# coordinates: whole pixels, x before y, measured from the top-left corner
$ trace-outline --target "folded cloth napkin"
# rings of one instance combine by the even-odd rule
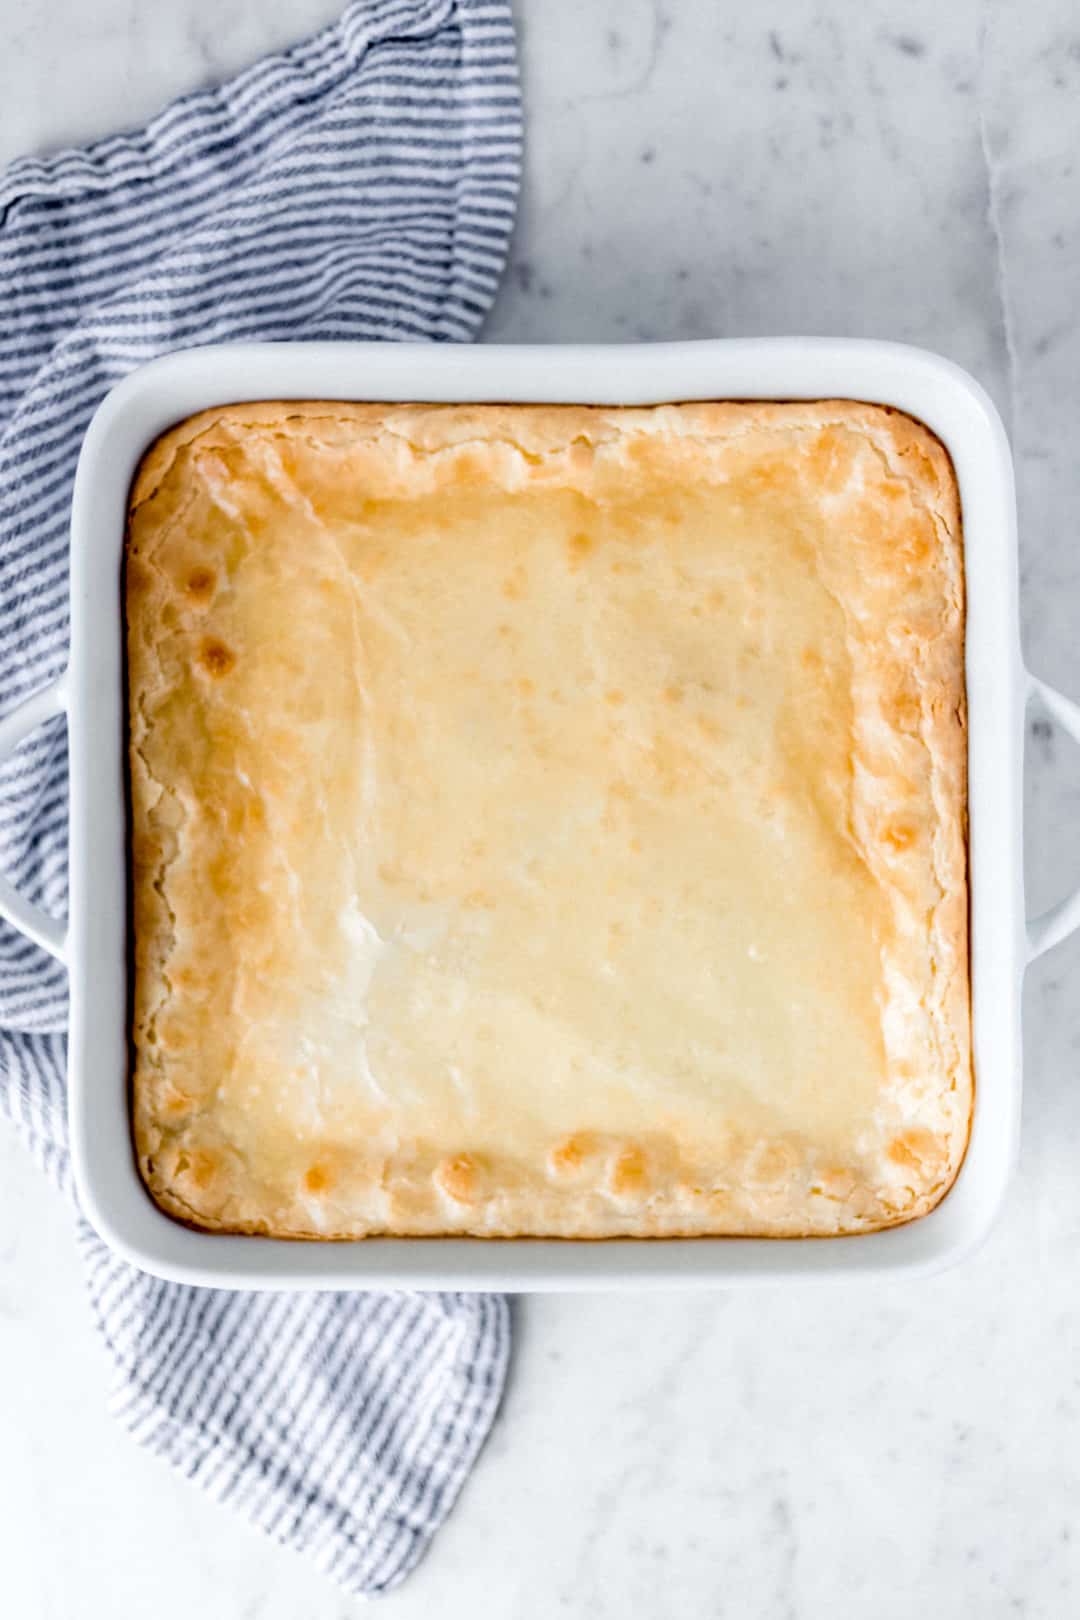
[[[518,186],[521,130],[510,0],[355,0],[335,25],[299,47],[263,61],[224,86],[184,97],[141,131],[10,167],[0,182],[0,707],[7,708],[58,674],[66,662],[68,512],[75,461],[85,425],[104,392],[132,366],[170,349],[233,338],[470,339],[489,305],[505,260]],[[452,1504],[494,1418],[508,1353],[507,1304],[502,1298],[453,1295],[244,1295],[168,1285],[126,1267],[79,1221],[93,1310],[115,1365],[115,1409],[137,1437],[221,1500],[231,1500],[271,1535],[309,1555],[351,1592],[380,1593],[412,1569]],[[0,1102],[59,1185],[71,1193],[65,1122],[65,977],[55,962],[0,926]],[[29,897],[60,915],[66,902],[66,739],[54,721],[0,769],[0,865]]]

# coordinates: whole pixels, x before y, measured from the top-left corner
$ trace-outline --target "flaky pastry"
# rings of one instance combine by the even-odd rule
[[[126,556],[134,942],[134,1132],[141,1174],[164,1210],[206,1229],[311,1238],[467,1233],[482,1236],[828,1235],[864,1232],[921,1216],[945,1195],[962,1163],[971,1113],[965,805],[964,592],[958,491],[947,454],[928,430],[895,410],[829,401],[785,404],[696,403],[644,408],[263,403],[215,409],[180,424],[151,447],[134,479]]]

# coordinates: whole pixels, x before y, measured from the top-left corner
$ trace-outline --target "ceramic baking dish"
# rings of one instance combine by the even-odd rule
[[[1025,964],[1080,923],[1080,890],[1035,922],[1025,922],[1022,861],[1022,776],[1025,702],[1036,693],[1064,726],[1080,739],[1080,708],[1031,678],[1022,665],[1018,630],[1015,507],[1009,448],[999,418],[981,387],[951,363],[919,350],[876,342],[782,339],[607,347],[446,347],[419,345],[237,345],[189,351],[151,363],[126,378],[103,402],[87,432],[77,472],[72,511],[71,658],[67,673],[0,723],[0,753],[49,716],[66,711],[70,734],[70,917],[66,926],[34,909],[6,883],[0,883],[0,914],[66,963],[70,976],[69,1107],[74,1170],[83,1210],[105,1240],[127,1260],[157,1275],[205,1285],[320,1288],[403,1287],[542,1289],[740,1284],[785,1279],[917,1274],[958,1259],[985,1236],[1001,1203],[1017,1150],[1020,1095],[1020,999]],[[827,1239],[730,1239],[569,1241],[381,1238],[323,1245],[201,1233],[174,1222],[153,1205],[137,1174],[129,1123],[128,922],[121,570],[127,493],[141,452],[170,424],[208,406],[266,398],[632,403],[718,398],[812,399],[849,398],[893,405],[923,420],[944,441],[954,461],[962,498],[968,590],[966,657],[969,704],[971,915],[976,1102],[970,1146],[958,1180],[942,1205],[920,1221],[879,1233]]]

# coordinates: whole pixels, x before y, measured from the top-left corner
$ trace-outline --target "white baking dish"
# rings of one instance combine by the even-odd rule
[[[322,344],[226,346],[183,353],[146,365],[113,389],[91,422],[80,457],[72,512],[71,659],[67,674],[0,724],[1,752],[50,715],[66,710],[71,734],[70,919],[65,929],[0,882],[0,913],[68,964],[71,983],[69,1078],[71,1141],[77,1187],[86,1216],[115,1250],[149,1272],[194,1283],[262,1288],[434,1287],[531,1289],[747,1283],[783,1279],[916,1274],[956,1260],[986,1235],[1002,1199],[1017,1150],[1020,1095],[1020,999],[1025,963],[1080,923],[1080,891],[1031,925],[1024,921],[1021,829],[1024,705],[1036,691],[1061,723],[1080,738],[1080,708],[1033,680],[1022,666],[1018,631],[1015,509],[1010,454],[999,418],[982,389],[952,363],[915,349],[874,342],[780,339],[635,346],[537,348]],[[824,398],[852,398],[894,405],[928,423],[951,451],[961,490],[967,562],[972,967],[977,1097],[970,1148],[955,1187],[935,1212],[913,1224],[882,1233],[818,1240],[713,1239],[599,1242],[376,1239],[336,1245],[201,1234],[174,1222],[153,1205],[135,1169],[128,1113],[128,944],[121,568],[126,504],[133,471],[147,444],[178,419],[216,404],[266,398],[641,403],[708,398]]]

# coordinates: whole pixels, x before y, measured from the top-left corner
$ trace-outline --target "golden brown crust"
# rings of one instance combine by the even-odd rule
[[[708,403],[646,408],[265,403],[213,409],[170,430],[145,455],[132,490],[127,556],[134,933],[134,1126],[140,1169],[160,1206],[202,1228],[307,1237],[466,1232],[487,1236],[817,1235],[871,1230],[921,1216],[945,1195],[962,1162],[971,1114],[961,527],[956,483],[945,450],[919,422],[877,406],[830,400],[808,404]]]

